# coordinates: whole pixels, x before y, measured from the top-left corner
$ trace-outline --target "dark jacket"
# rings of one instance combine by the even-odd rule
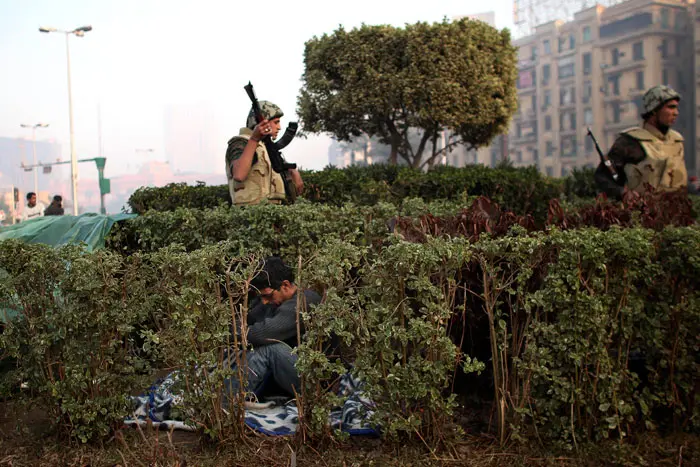
[[[60,215],[64,215],[64,208],[60,205],[62,204],[57,202],[54,201],[45,209],[44,214],[46,216]]]

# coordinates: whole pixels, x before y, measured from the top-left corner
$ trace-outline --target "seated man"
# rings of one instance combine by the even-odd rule
[[[266,382],[272,379],[280,389],[291,395],[300,391],[300,378],[295,366],[297,356],[292,353],[292,347],[297,346],[297,315],[296,311],[298,288],[294,283],[294,271],[278,257],[270,257],[265,260],[261,270],[251,282],[251,286],[257,291],[258,297],[252,303],[247,320],[247,343],[253,348],[247,351],[246,356],[248,368],[248,390],[259,395]],[[305,306],[320,304],[321,296],[313,290],[303,290]],[[230,380],[231,390],[237,391],[240,383],[235,376]],[[303,334],[303,323],[300,328]]]

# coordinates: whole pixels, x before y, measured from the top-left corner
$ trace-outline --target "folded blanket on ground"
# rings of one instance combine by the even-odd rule
[[[144,426],[150,424],[159,428],[193,431],[197,428],[184,422],[183,417],[185,402],[182,395],[171,390],[177,378],[177,374],[171,374],[160,382],[152,387],[146,395],[131,398],[134,404],[134,412],[123,422],[128,426]],[[340,379],[337,393],[344,401],[343,405],[332,410],[329,417],[329,426],[352,435],[363,435],[378,436],[379,432],[368,423],[374,406],[363,394],[359,380],[346,373]],[[245,423],[254,430],[273,436],[294,435],[298,426],[298,410],[294,400],[282,405],[277,405],[273,402],[258,404],[247,404],[245,411]]]

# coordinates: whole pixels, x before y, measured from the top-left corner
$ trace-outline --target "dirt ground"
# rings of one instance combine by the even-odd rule
[[[297,438],[274,438],[254,433],[237,442],[205,443],[201,434],[177,431],[171,433],[149,429],[124,428],[111,439],[99,445],[79,446],[61,442],[51,431],[51,425],[45,414],[37,409],[27,410],[7,401],[0,401],[0,466],[265,466],[348,466],[465,466],[469,467],[524,466],[602,466],[609,465],[640,466],[700,466],[700,437],[691,435],[676,436],[672,438],[653,436],[620,446],[614,442],[581,448],[579,452],[560,454],[544,453],[534,446],[512,446],[504,450],[499,448],[493,438],[483,433],[469,433],[466,439],[445,452],[431,453],[419,442],[392,442],[355,436],[344,442],[311,443],[301,446]]]

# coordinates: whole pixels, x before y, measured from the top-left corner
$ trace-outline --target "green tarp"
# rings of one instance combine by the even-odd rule
[[[105,238],[114,224],[116,222],[136,217],[136,214],[127,214],[103,215],[92,213],[87,213],[77,216],[68,215],[58,216],[46,216],[29,220],[15,225],[0,228],[0,241],[11,239],[19,239],[31,243],[42,243],[56,247],[60,245],[85,243],[88,251],[105,247]]]
[[[0,228],[0,241],[11,239],[18,239],[30,243],[41,243],[57,247],[62,245],[84,243],[88,252],[105,247],[105,238],[112,227],[116,222],[136,217],[136,214],[101,215],[93,213],[87,213],[79,216],[66,215],[60,216],[46,216],[26,221],[10,226]],[[0,307],[0,323],[7,322],[17,316],[17,310]],[[0,269],[0,281],[6,272]]]

